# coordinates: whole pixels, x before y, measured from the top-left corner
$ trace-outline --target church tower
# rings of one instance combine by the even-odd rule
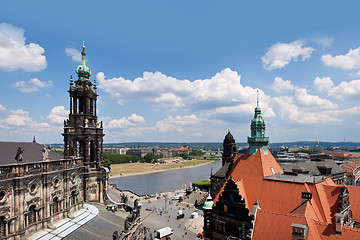
[[[233,163],[235,157],[237,152],[236,149],[236,145],[235,140],[232,134],[231,135],[230,130],[229,128],[228,132],[223,141],[223,147],[222,162],[222,166],[223,166],[228,162]]]
[[[97,94],[96,80],[94,80],[94,84],[89,80],[91,73],[90,68],[86,65],[85,58],[85,47],[83,44],[81,53],[82,57],[82,60],[76,71],[78,78],[75,83],[71,75],[69,92],[70,102],[70,108],[69,119],[64,122],[64,133],[62,134],[64,137],[64,158],[67,159],[73,157],[83,157],[83,163],[87,168],[87,172],[85,177],[86,183],[84,191],[87,193],[86,201],[98,201],[102,202],[104,195],[104,188],[106,191],[106,184],[105,179],[107,175],[104,171],[103,166],[103,139],[104,135],[102,122],[98,121],[96,110]],[[88,193],[92,191],[92,195]]]
[[[82,55],[82,63],[76,68],[76,72],[78,75],[78,80],[75,80],[75,85],[71,76],[69,93],[70,97],[70,110],[69,119],[64,124],[64,133],[63,133],[65,145],[64,153],[64,157],[68,158],[71,156],[81,156],[84,160],[84,164],[88,164],[92,168],[99,168],[103,163],[103,130],[102,123],[99,123],[96,114],[96,109],[97,93],[96,80],[93,85],[89,79],[91,72],[90,68],[85,64],[85,46],[83,46]]]
[[[257,107],[255,108],[255,112],[254,117],[251,123],[251,135],[248,139],[249,147],[249,154],[255,154],[258,148],[262,149],[265,155],[269,154],[268,153],[267,145],[269,141],[269,137],[265,137],[265,123],[262,117],[261,113],[261,109],[259,106],[259,100],[257,95]]]

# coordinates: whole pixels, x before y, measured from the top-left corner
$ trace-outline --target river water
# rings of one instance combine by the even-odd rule
[[[130,190],[138,194],[142,195],[149,194],[147,195],[171,191],[174,190],[182,189],[182,185],[187,185],[191,182],[197,182],[203,180],[210,179],[211,169],[213,169],[213,173],[220,169],[222,160],[221,161],[213,162],[203,165],[195,167],[185,168],[170,170],[162,172],[146,174],[124,177],[108,179],[110,184],[117,184],[118,188],[122,190]]]

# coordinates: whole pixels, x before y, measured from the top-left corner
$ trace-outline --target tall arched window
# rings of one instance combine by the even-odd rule
[[[31,205],[33,206],[30,206],[28,216],[28,224],[29,226],[36,223],[36,208],[35,210],[36,206],[35,205]]]
[[[5,237],[6,235],[6,224],[7,224],[5,220],[5,217],[0,217],[0,237]]]
[[[53,200],[53,213],[55,213],[59,212],[59,201],[58,197],[55,197]]]
[[[71,205],[75,205],[76,203],[76,192],[74,191],[72,191],[71,196]]]

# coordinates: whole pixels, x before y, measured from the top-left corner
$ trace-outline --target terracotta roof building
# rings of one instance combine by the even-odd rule
[[[234,160],[229,162],[229,167],[225,177],[225,182],[217,193],[212,184],[211,193],[215,195],[212,206],[209,202],[204,209],[204,233],[205,239],[344,239],[360,239],[360,229],[355,228],[360,222],[360,188],[356,186],[337,185],[330,177],[318,176],[313,176],[306,174],[284,174],[283,170],[272,155],[267,146],[269,138],[265,136],[265,123],[261,115],[261,108],[256,106],[254,118],[251,123],[251,135],[248,139],[249,147],[246,153],[241,156],[234,156]]]

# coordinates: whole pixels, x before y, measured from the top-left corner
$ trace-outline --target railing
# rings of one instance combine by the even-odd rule
[[[28,163],[14,164],[0,167],[0,180],[15,177],[20,177],[29,174],[34,174],[59,170],[68,169],[84,166],[82,158],[75,158],[71,159],[64,159],[48,161],[36,162]]]

